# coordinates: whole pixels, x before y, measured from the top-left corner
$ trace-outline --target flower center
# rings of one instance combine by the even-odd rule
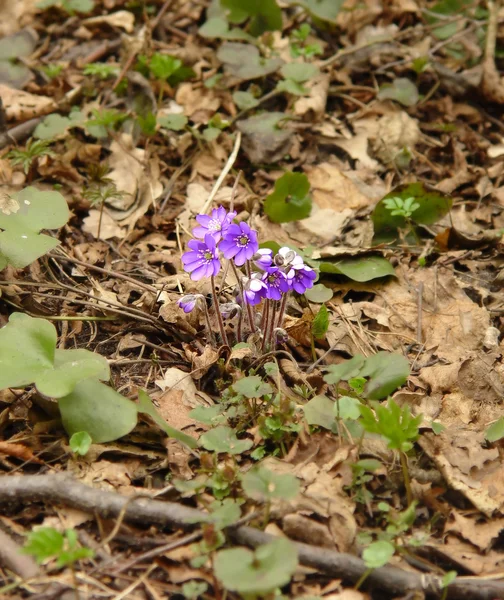
[[[212,260],[213,256],[213,254],[209,251],[205,251],[203,254],[204,259],[208,261]]]
[[[249,240],[248,236],[244,235],[240,236],[239,236],[237,240],[237,243],[242,246],[247,246]]]
[[[221,229],[221,222],[216,219],[214,219],[210,221],[208,225],[208,229],[212,231],[220,231]]]

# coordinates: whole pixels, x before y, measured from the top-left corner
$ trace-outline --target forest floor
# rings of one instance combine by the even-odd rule
[[[187,0],[43,0],[0,1],[0,278],[0,327],[0,382],[9,380],[9,359],[28,369],[35,338],[16,333],[28,322],[53,339],[51,353],[83,348],[103,357],[111,401],[101,397],[104,385],[93,380],[88,406],[69,416],[67,396],[44,392],[36,377],[0,388],[0,596],[9,598],[220,599],[247,597],[359,600],[367,598],[504,598],[504,475],[501,440],[504,436],[504,252],[504,76],[504,9],[496,2],[397,0],[316,0],[247,2]],[[245,329],[241,338],[235,315],[225,320],[227,345],[212,309],[208,328],[201,302],[211,305],[210,279],[192,280],[180,262],[198,215],[218,206],[237,211],[237,219],[255,229],[264,248],[294,248],[319,275],[315,287],[289,299],[278,346]],[[44,228],[54,240],[22,267],[8,252],[9,217],[20,208],[16,194],[33,185],[36,204],[38,191],[62,194],[70,211],[64,226],[50,225],[50,209],[41,209],[28,236]],[[237,281],[232,269],[218,275],[218,294],[230,301]],[[176,302],[186,295],[202,294],[199,308],[185,314]],[[41,321],[12,321],[15,312]]]

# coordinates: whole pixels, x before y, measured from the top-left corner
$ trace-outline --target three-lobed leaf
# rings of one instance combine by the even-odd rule
[[[41,191],[32,186],[12,195],[13,202],[17,204],[17,210],[4,212],[0,209],[0,240],[0,270],[9,264],[17,268],[23,268],[59,244],[58,240],[47,235],[39,234],[41,229],[55,229],[65,225],[69,217],[69,211],[66,201],[60,193],[53,191]]]
[[[277,588],[286,585],[290,580],[298,564],[297,552],[295,546],[288,540],[280,538],[268,544],[260,546],[254,551],[243,548],[237,548],[222,550],[216,553],[214,564],[214,573],[226,589],[243,594],[262,595],[272,592]]]
[[[253,443],[251,440],[244,439],[242,440],[238,439],[234,430],[226,426],[219,426],[207,432],[200,437],[200,445],[207,450],[219,453],[226,453],[236,455],[246,451],[252,447]]]
[[[244,491],[247,496],[255,500],[268,501],[277,498],[288,500],[296,496],[299,490],[300,485],[298,479],[293,475],[287,473],[283,474],[275,473],[264,467],[258,465],[250,469],[242,478],[242,486]]]

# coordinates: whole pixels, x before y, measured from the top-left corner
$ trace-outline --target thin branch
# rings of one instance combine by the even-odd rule
[[[37,501],[55,503],[73,507],[106,518],[117,517],[124,511],[124,520],[146,526],[150,524],[188,529],[194,528],[194,522],[203,520],[208,516],[199,510],[174,503],[142,498],[131,500],[117,493],[91,488],[64,475],[4,476],[0,488],[0,505]],[[436,575],[418,574],[387,565],[373,571],[366,580],[367,586],[384,590],[393,595],[405,595],[415,591],[422,591],[435,597],[442,597],[442,579]],[[355,556],[305,544],[295,543],[301,564],[315,568],[332,576],[354,582],[358,581],[367,568],[364,562]],[[446,598],[453,600],[487,600],[504,599],[504,582],[478,577],[460,577],[450,584],[446,591]],[[245,526],[228,528],[229,537],[237,543],[253,547],[273,541],[276,536]]]

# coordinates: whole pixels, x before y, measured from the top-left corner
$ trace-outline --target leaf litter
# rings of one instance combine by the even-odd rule
[[[17,2],[4,11],[0,44],[0,270],[0,364],[1,466],[7,488],[17,475],[48,477],[47,468],[71,475],[77,481],[131,498],[144,495],[202,510],[200,525],[134,519],[128,511],[97,513],[62,496],[12,503],[1,489],[2,529],[18,548],[28,543],[42,567],[0,560],[2,593],[22,598],[75,589],[79,597],[247,597],[366,598],[411,597],[375,569],[388,563],[412,575],[438,577],[433,596],[443,598],[442,581],[450,580],[447,597],[504,598],[501,585],[504,488],[502,461],[504,370],[502,359],[504,193],[502,183],[502,36],[496,4],[402,2],[389,4],[321,1],[275,2],[144,2],[62,0],[54,3]],[[319,272],[315,287],[289,300],[281,345],[261,357],[261,340],[254,336],[229,346],[208,343],[222,331],[213,313],[206,323],[203,310],[186,314],[176,305],[182,296],[201,295],[200,308],[213,295],[209,280],[192,281],[180,262],[197,215],[221,204],[257,230],[265,248],[288,247]],[[358,559],[362,572],[330,570],[321,559],[311,561],[285,538]],[[227,525],[238,520],[278,537],[255,548]],[[229,299],[238,279],[230,269],[216,293]],[[37,317],[30,340],[11,331],[28,318]],[[90,433],[92,445],[81,455],[74,450],[82,430]],[[234,315],[223,323],[228,338],[239,340]],[[36,329],[51,331],[50,346],[36,346]],[[65,369],[66,357],[78,352],[78,373]],[[463,575],[481,578],[468,584]]]

